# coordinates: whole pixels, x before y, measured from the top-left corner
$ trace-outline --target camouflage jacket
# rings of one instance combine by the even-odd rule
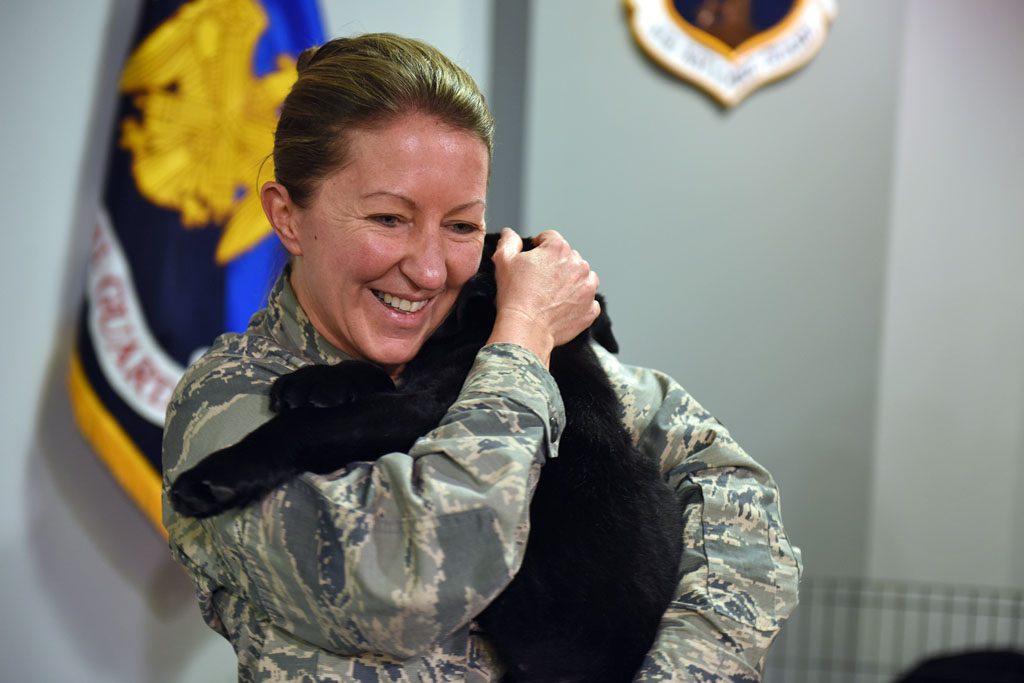
[[[460,395],[437,428],[417,441],[409,453],[397,453],[330,475],[303,474],[253,505],[203,520],[181,517],[164,501],[164,518],[172,553],[193,578],[205,623],[228,639],[237,653],[239,681],[496,681],[501,673],[490,646],[470,628],[473,618],[510,581],[522,559],[529,526],[528,503],[545,459],[556,456],[564,411],[554,380],[531,352],[512,344],[490,344],[481,350]],[[603,351],[601,358],[621,398],[625,421],[643,451],[656,459],[686,507],[684,578],[637,681],[757,681],[769,645],[784,619],[796,605],[800,558],[783,533],[775,482],[681,386],[659,372],[625,366]],[[268,390],[274,378],[311,363],[335,363],[347,358],[315,331],[283,276],[274,288],[267,308],[255,315],[244,335],[225,334],[185,373],[169,405],[164,440],[164,486],[212,451],[233,443],[270,417]]]

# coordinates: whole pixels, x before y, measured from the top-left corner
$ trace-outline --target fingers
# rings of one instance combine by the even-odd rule
[[[571,249],[567,255],[563,258],[563,263],[570,271],[574,272],[581,282],[581,288],[588,291],[592,294],[596,294],[597,288],[599,284],[599,279],[597,274],[591,267],[588,261],[583,258],[577,250]]]
[[[491,260],[500,258],[506,261],[512,258],[522,251],[523,247],[523,242],[519,235],[511,229],[506,227],[501,230],[500,237],[495,249],[495,253]]]
[[[531,349],[546,363],[552,349],[573,339],[599,316],[601,308],[595,297],[599,279],[588,263],[557,231],[547,230],[533,239],[534,250],[522,251],[523,241],[511,231],[503,231],[494,254],[495,272],[498,289],[495,303],[498,313],[490,340],[516,343]]]
[[[585,286],[590,286],[595,294],[599,283],[599,279],[596,273],[591,268],[589,262],[582,257],[578,250],[572,248],[564,237],[557,230],[545,230],[533,238],[534,248],[542,247],[552,251],[561,259],[562,266],[575,271],[580,278],[586,280],[592,280],[585,283]],[[520,239],[520,248],[522,243]]]
[[[555,230],[545,230],[534,237],[533,239],[535,246],[539,246],[545,242],[558,241],[566,242],[565,241],[561,234]]]
[[[595,271],[589,270],[584,284],[584,288],[592,302],[589,313],[589,318],[587,321],[587,325],[591,324],[600,315],[601,309],[600,303],[596,299],[596,295],[599,284],[599,278]]]
[[[564,237],[555,230],[546,230],[533,239],[535,248],[540,248],[550,251],[560,259],[564,266],[577,269],[581,274],[589,271],[589,264],[576,249],[572,248]]]

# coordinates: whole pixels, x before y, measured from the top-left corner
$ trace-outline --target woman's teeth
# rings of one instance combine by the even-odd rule
[[[412,313],[422,309],[428,303],[429,299],[413,302],[387,293],[373,290],[378,299],[387,305],[397,310]]]

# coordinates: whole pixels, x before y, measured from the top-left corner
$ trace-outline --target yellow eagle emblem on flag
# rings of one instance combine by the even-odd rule
[[[195,0],[182,6],[175,14],[148,36],[128,58],[121,79],[119,91],[131,95],[141,118],[127,117],[122,123],[120,145],[132,153],[132,173],[139,192],[153,204],[180,212],[183,226],[196,229],[212,223],[224,227],[214,258],[222,265],[259,243],[271,230],[260,205],[258,176],[273,178],[273,136],[280,105],[296,78],[295,60],[286,54],[276,57],[276,70],[260,78],[252,73],[256,44],[269,23],[262,8],[252,0]]]

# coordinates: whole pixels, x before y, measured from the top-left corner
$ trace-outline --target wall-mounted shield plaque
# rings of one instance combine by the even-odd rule
[[[837,11],[836,0],[625,0],[629,10],[631,31],[642,49],[653,59],[671,72],[703,89],[726,107],[734,106],[756,88],[791,73],[808,63],[821,47]]]

